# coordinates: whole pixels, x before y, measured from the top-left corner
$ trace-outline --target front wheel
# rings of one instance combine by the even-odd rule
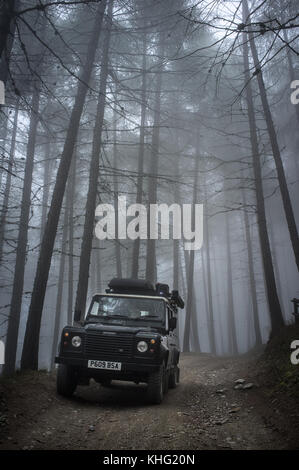
[[[160,366],[159,370],[151,374],[150,375],[148,381],[148,386],[147,393],[149,402],[153,404],[158,404],[162,403],[165,380],[165,368],[164,364]]]
[[[178,366],[174,366],[170,373],[169,380],[169,388],[174,389],[172,388],[176,388],[176,387],[179,382],[179,370]]]
[[[57,377],[57,393],[65,397],[71,397],[73,394],[76,388],[77,384],[77,380],[76,375],[73,369],[70,367],[64,364],[59,364],[58,368]]]

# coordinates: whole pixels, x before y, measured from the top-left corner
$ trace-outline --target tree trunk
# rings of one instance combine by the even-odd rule
[[[68,200],[71,202],[68,206],[68,219],[69,237],[68,250],[69,254],[68,261],[68,283],[67,306],[67,321],[68,325],[72,325],[73,321],[73,308],[74,274],[74,211],[73,207],[75,198],[76,177],[76,173],[77,155],[75,149],[72,161],[70,171],[70,177],[67,189],[68,193]]]
[[[45,152],[44,172],[43,185],[42,210],[41,224],[40,239],[40,243],[42,240],[43,234],[46,221],[48,207],[49,193],[49,189],[52,167],[52,162],[50,158],[50,143],[48,142],[46,143]]]
[[[98,183],[99,173],[99,164],[102,141],[102,132],[106,99],[106,88],[108,73],[108,61],[111,26],[112,8],[113,2],[110,0],[108,7],[108,26],[104,41],[100,83],[96,117],[93,138],[92,152],[89,179],[89,185],[85,213],[85,218],[80,257],[79,275],[75,305],[75,313],[80,311],[80,315],[84,315],[88,288],[89,271],[92,246],[93,233]]]
[[[206,277],[206,269],[205,267],[204,252],[202,247],[201,252],[201,259],[202,281],[203,283],[202,288],[203,286],[204,300],[205,308],[207,319],[207,323],[208,331],[209,333],[209,319],[208,300],[207,284]]]
[[[91,295],[93,295],[98,292],[96,282],[96,278],[97,276],[96,271],[97,269],[96,264],[95,251],[93,248],[91,254],[90,266],[91,276],[90,284],[89,288]]]
[[[298,270],[299,270],[299,240],[298,233],[291,200],[288,188],[284,169],[279,148],[277,137],[269,104],[263,77],[263,74],[260,68],[260,64],[254,38],[253,33],[249,32],[249,40],[259,87],[262,104],[270,140],[278,178],[279,185],[280,189],[290,237]],[[247,0],[243,0],[243,9],[246,19],[249,15]]]
[[[9,316],[6,344],[6,362],[4,366],[4,374],[9,375],[15,371],[15,366],[17,346],[22,300],[24,280],[28,234],[28,228],[31,198],[31,192],[35,149],[38,121],[38,115],[40,95],[40,83],[37,83],[33,93],[32,101],[28,143],[27,147],[25,171],[21,207],[19,229],[16,254],[16,259],[14,273],[13,288]]]
[[[207,214],[207,200],[206,187],[204,191],[205,193],[205,208],[206,214],[204,222],[204,243],[206,255],[206,261],[207,281],[208,303],[208,307],[207,311],[209,328],[208,329],[209,334],[210,350],[212,354],[216,354],[216,342],[215,338],[214,317],[213,294],[211,274],[211,268],[210,247],[210,243],[209,225]]]
[[[183,349],[186,353],[190,351],[190,334],[191,320],[196,314],[194,307],[194,272],[195,250],[191,250],[190,253],[188,263],[187,288],[186,316],[184,334]],[[194,231],[195,217],[195,205],[197,202],[198,182],[199,160],[199,146],[198,143],[196,147],[197,151],[195,157],[193,196],[192,226]],[[197,338],[198,333],[198,327],[194,334]],[[199,346],[199,342],[198,340],[198,348]],[[197,321],[196,324],[197,327]]]
[[[146,34],[144,34],[143,39],[143,48],[142,71],[142,82],[141,105],[141,114],[140,129],[139,142],[138,165],[137,187],[136,204],[141,204],[142,202],[143,183],[144,161],[145,139],[145,130],[146,108],[146,84],[147,86],[146,77],[146,55],[147,47]],[[134,280],[134,278],[138,278],[139,266],[140,240],[140,237],[133,241],[132,267],[132,271],[131,276]]]
[[[6,220],[8,209],[11,187],[11,182],[13,165],[15,152],[16,136],[17,132],[18,110],[18,103],[15,111],[14,118],[12,133],[11,144],[6,179],[4,191],[4,196],[0,221],[0,264],[2,264],[2,260],[4,244],[5,230],[6,224]]]
[[[180,278],[179,276],[182,297],[186,303],[187,295],[186,286],[184,274],[187,274],[186,273],[186,263],[185,266],[185,273],[184,272],[181,253],[181,247],[179,243],[179,270]],[[180,344],[180,348],[182,344],[184,342],[179,338]],[[182,331],[182,336],[183,334],[184,328],[180,328],[180,331]],[[182,322],[181,321],[180,326],[182,326]]]
[[[2,186],[2,184],[3,174],[6,173],[5,170],[4,166],[7,159],[6,156],[6,143],[7,139],[8,123],[8,118],[7,114],[3,113],[1,113],[0,118],[0,143],[2,140],[2,144],[0,148],[1,150],[0,171],[0,186]]]
[[[254,265],[252,249],[252,243],[251,239],[249,219],[248,214],[246,208],[246,201],[244,189],[242,187],[242,195],[243,209],[245,232],[247,250],[248,266],[250,285],[250,290],[252,305],[253,320],[254,324],[255,338],[255,346],[259,346],[262,344],[262,340],[260,328],[258,309],[257,295],[256,290],[256,286],[254,270]]]
[[[173,239],[173,289],[178,290],[179,288],[179,240],[177,239]],[[176,203],[180,203],[180,186],[179,184],[175,184],[174,189],[174,198],[173,202]],[[179,178],[179,160],[178,156],[174,155],[174,178]],[[176,147],[178,150],[179,146],[179,139],[177,135],[176,142]]]
[[[8,66],[13,43],[15,26],[15,12],[18,8],[19,0],[1,0],[0,3],[0,59],[1,57],[0,66],[0,80],[6,83],[8,72]]]
[[[275,237],[273,224],[271,218],[270,214],[269,217],[269,230],[268,228],[269,238],[270,248],[273,262],[273,266],[276,283],[278,296],[283,306],[282,298],[283,300],[283,291],[282,287],[281,280],[279,265],[277,259],[277,255]],[[283,312],[283,318],[285,319],[284,313],[286,312]]]
[[[191,346],[193,351],[201,352],[200,351],[200,346],[198,332],[199,332],[198,323],[197,306],[195,292],[195,284],[193,280],[193,285],[192,289],[193,293],[192,297],[191,318],[192,335],[190,330],[189,346],[190,344]],[[188,275],[190,267],[190,255],[186,252],[188,251],[184,250],[185,265],[186,275],[187,281],[188,279]],[[188,295],[187,293],[187,297],[188,299]]]
[[[85,65],[83,66],[72,113],[70,119],[69,125],[57,175],[50,208],[42,242],[34,283],[25,334],[21,364],[22,369],[38,369],[38,360],[39,338],[41,319],[46,289],[52,256],[60,213],[67,180],[82,113],[92,69],[101,29],[101,26],[106,2],[103,0],[99,5],[97,11],[94,25],[87,51]]]
[[[179,243],[178,246],[178,281],[177,288],[178,290],[181,289],[180,279],[181,265],[179,257]],[[179,343],[179,348],[180,346],[180,324],[179,319],[180,315],[179,313],[177,320],[176,333]],[[173,288],[175,289],[174,285]],[[181,292],[180,293],[182,296]]]
[[[247,35],[245,35],[243,45],[243,54],[245,75],[246,93],[246,97],[248,109],[248,114],[253,163],[257,209],[258,228],[261,248],[267,296],[270,314],[272,333],[277,333],[284,323],[277,291],[270,247],[266,218],[260,159],[256,128],[256,124],[253,100],[251,85],[250,81],[248,51]],[[246,21],[246,10],[243,9],[243,21]],[[243,0],[243,7],[245,3]]]
[[[51,356],[51,362],[50,366],[53,368],[56,352],[57,354],[57,349],[59,334],[59,330],[61,318],[61,311],[63,295],[64,280],[65,270],[65,255],[67,243],[68,225],[68,206],[67,201],[64,213],[63,222],[63,227],[61,247],[60,261],[59,270],[57,291],[55,312],[54,321],[53,338]]]
[[[96,245],[97,243],[96,251],[95,256],[96,254],[96,278],[97,288],[97,292],[102,292],[102,288],[101,269],[101,244],[100,240],[97,240]]]
[[[149,233],[150,221],[150,205],[157,203],[157,177],[159,162],[159,152],[160,130],[161,100],[162,78],[162,65],[160,65],[160,69],[156,72],[157,80],[155,93],[153,129],[150,168],[150,175],[148,193],[148,202],[149,206],[148,213],[148,234],[146,256],[146,279],[154,283],[156,282],[157,278],[156,249],[156,240],[151,238]],[[162,33],[161,43],[159,48],[158,57],[164,57],[165,39],[164,33]]]
[[[236,331],[235,316],[234,307],[233,290],[232,267],[232,257],[231,246],[230,231],[229,216],[227,212],[225,214],[226,245],[227,253],[227,310],[228,326],[229,336],[230,352],[235,356],[238,352],[238,348]]]
[[[114,125],[113,136],[113,166],[114,170],[113,181],[114,203],[115,217],[115,236],[116,234],[114,245],[115,243],[116,272],[118,278],[122,277],[121,249],[118,237],[118,198],[119,194],[118,185],[117,162],[117,129],[116,131],[117,121],[116,106],[114,107],[113,120]],[[117,90],[116,88],[115,93],[117,97]]]

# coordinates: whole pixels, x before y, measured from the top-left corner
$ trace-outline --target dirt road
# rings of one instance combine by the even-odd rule
[[[57,396],[55,390],[55,376],[47,374],[33,374],[10,381],[0,388],[0,397],[3,405],[2,420],[0,414],[0,449],[163,449],[277,449],[294,448],[294,439],[291,443],[288,433],[286,419],[275,406],[275,400],[267,399],[254,374],[253,358],[217,358],[204,354],[183,354],[181,358],[181,382],[177,388],[169,391],[161,405],[147,405],[145,398],[145,386],[121,382],[113,382],[111,388],[104,388],[94,383],[89,387],[78,387],[73,399],[65,399]],[[243,377],[247,382],[253,382],[254,386],[247,390],[234,390],[235,380]]]

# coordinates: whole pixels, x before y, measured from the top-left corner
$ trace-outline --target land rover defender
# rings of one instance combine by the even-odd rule
[[[109,385],[112,380],[133,381],[137,384],[141,382],[147,383],[147,393],[150,403],[160,404],[169,387],[174,388],[179,381],[179,361],[180,351],[176,332],[178,308],[184,308],[184,303],[177,290],[170,292],[167,284],[157,283],[155,287],[149,282],[144,280],[122,279],[112,279],[108,285],[105,293],[95,294],[84,319],[77,313],[74,326],[67,326],[63,329],[58,355],[54,361],[58,363],[57,380],[57,392],[64,396],[70,397],[75,390],[77,385],[88,385],[91,378],[103,385]]]

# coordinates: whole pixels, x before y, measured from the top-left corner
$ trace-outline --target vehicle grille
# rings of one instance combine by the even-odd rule
[[[122,361],[120,360],[132,357],[132,352],[134,335],[130,334],[125,334],[107,335],[100,333],[87,332],[89,333],[86,335],[85,348],[85,355],[90,359],[117,360]]]

